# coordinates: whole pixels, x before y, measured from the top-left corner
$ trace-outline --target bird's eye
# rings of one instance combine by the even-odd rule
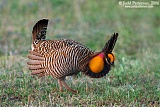
[[[111,58],[108,57],[108,61],[111,62]]]

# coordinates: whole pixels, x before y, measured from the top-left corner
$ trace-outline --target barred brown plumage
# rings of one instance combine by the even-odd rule
[[[95,52],[91,50],[82,44],[76,41],[70,39],[50,40],[45,40],[46,36],[45,37],[48,23],[48,19],[43,19],[39,21],[38,21],[33,28],[32,35],[32,49],[29,53],[28,58],[32,60],[28,61],[29,69],[33,72],[30,74],[34,75],[38,75],[40,77],[47,76],[45,75],[50,75],[53,77],[58,79],[58,81],[61,91],[63,86],[67,88],[68,90],[74,92],[78,92],[68,87],[68,86],[65,82],[65,78],[66,76],[70,76],[78,74],[81,70],[84,74],[92,78],[100,78],[104,76],[110,71],[111,67],[114,63],[114,55],[112,52],[118,36],[118,33],[114,33],[113,35],[105,45],[103,49],[99,52]]]

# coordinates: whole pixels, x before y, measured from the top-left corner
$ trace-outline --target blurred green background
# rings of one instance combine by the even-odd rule
[[[144,105],[158,105],[160,102],[159,96],[160,96],[160,36],[160,5],[155,6],[152,8],[126,8],[120,5],[119,6],[119,1],[115,0],[110,1],[104,0],[40,0],[1,0],[0,3],[0,74],[0,102],[2,106],[7,105],[21,106],[28,105],[38,106],[43,105],[53,106],[51,102],[52,100],[56,106],[62,106],[66,105],[71,106],[77,105],[84,106],[101,106],[106,105],[110,106],[115,105],[131,106]],[[32,29],[35,23],[42,18],[46,18],[50,19],[47,34],[47,39],[54,39],[67,38],[76,40],[84,44],[91,49],[99,52],[114,32],[120,33],[114,50],[116,57],[115,67],[111,71],[106,78],[98,79],[91,79],[80,74],[77,79],[70,81],[73,85],[72,81],[76,81],[76,85],[71,86],[80,90],[80,95],[73,95],[67,92],[59,93],[57,84],[55,79],[50,78],[40,79],[30,76],[30,72],[27,68],[27,56],[28,52],[31,48],[31,36]],[[38,94],[34,95],[33,88],[29,87],[42,82],[34,89],[38,90]],[[60,95],[58,102],[54,101],[57,94]],[[86,84],[89,84],[89,88],[93,88],[88,92],[85,87],[88,87]],[[56,94],[51,90],[57,87]],[[45,90],[39,90],[43,87]],[[84,78],[85,82],[81,82]],[[50,93],[52,97],[49,99]],[[74,100],[70,101],[72,97]]]

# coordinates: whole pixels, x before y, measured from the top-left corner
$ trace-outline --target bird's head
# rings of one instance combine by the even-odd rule
[[[94,53],[91,58],[88,64],[88,68],[87,71],[83,72],[87,75],[93,78],[99,78],[105,76],[110,70],[113,65],[114,67],[115,56],[112,51],[116,42],[118,35],[118,33],[114,33],[113,35],[108,41],[105,45],[103,49],[99,52]]]

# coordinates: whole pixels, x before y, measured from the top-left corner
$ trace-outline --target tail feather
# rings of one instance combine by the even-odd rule
[[[107,53],[111,53],[114,47],[118,37],[118,33],[114,33],[113,35],[108,41],[105,45],[103,49],[102,48],[102,52]]]
[[[46,19],[41,19],[43,20],[39,20],[35,25],[33,28],[32,35],[32,44],[35,40],[39,40],[44,39],[46,38],[45,34],[46,36],[47,25],[48,27],[48,21],[50,20]]]

